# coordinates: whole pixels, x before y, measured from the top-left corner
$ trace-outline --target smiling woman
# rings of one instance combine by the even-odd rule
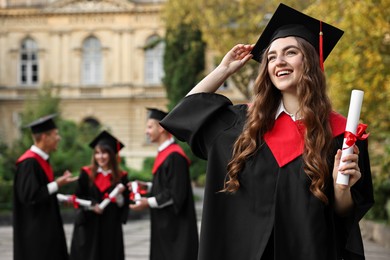
[[[373,204],[371,173],[366,141],[358,141],[354,148],[354,154],[344,158],[347,163],[340,167],[341,154],[346,118],[333,111],[326,89],[326,82],[322,64],[343,34],[341,30],[281,4],[278,8],[255,45],[237,44],[225,55],[219,66],[194,87],[187,96],[159,123],[180,140],[188,142],[195,154],[208,161],[206,186],[201,231],[199,260],[222,259],[230,260],[237,259],[290,259],[292,255],[297,259],[333,260],[338,259],[362,259],[364,254],[358,222]],[[227,78],[245,65],[252,58],[261,63],[258,76],[253,86],[253,99],[250,106],[246,104],[234,105],[226,97],[214,93]],[[348,185],[335,184],[338,169],[351,177]]]
[[[123,194],[119,194],[103,210],[98,206],[104,199],[108,197],[118,184],[126,185],[128,181],[127,172],[120,170],[118,163],[118,152],[125,146],[107,131],[103,131],[89,144],[94,151],[91,165],[82,167],[75,194],[79,198],[92,201],[93,205],[91,209],[79,208],[77,210],[71,246],[70,259],[74,260],[81,259],[107,259],[124,260],[124,248],[122,224],[127,222],[129,195],[127,190]]]

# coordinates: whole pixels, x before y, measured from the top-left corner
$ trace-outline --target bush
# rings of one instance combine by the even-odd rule
[[[390,225],[390,219],[389,210],[385,209],[390,202],[390,179],[381,177],[376,177],[373,181],[374,191],[374,195],[375,203],[371,209],[369,211],[366,216],[368,219],[377,220],[389,223]]]
[[[374,175],[373,176],[374,195],[375,203],[366,216],[369,219],[381,221],[390,224],[390,147],[389,140],[383,142],[385,145],[385,149],[383,153],[375,157],[373,161],[374,163],[379,164],[379,173]]]
[[[12,202],[13,190],[13,186],[11,181],[0,181],[0,211],[8,211],[12,209]]]
[[[128,172],[129,180],[132,181],[136,180],[143,181],[151,181],[152,179],[152,171],[154,160],[154,158],[153,157],[149,157],[145,159],[143,163],[143,169],[139,171],[133,169],[129,169],[127,170]]]

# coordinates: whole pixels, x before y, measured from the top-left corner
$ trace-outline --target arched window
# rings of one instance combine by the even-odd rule
[[[86,85],[98,84],[102,83],[102,71],[103,73],[102,64],[102,49],[100,41],[95,37],[90,37],[85,40],[83,44],[82,57],[82,83]]]
[[[163,61],[164,49],[165,45],[159,36],[153,36],[148,38],[145,49],[145,61],[144,80],[146,84],[160,84],[164,75],[163,66]]]
[[[100,122],[96,119],[92,117],[88,117],[83,120],[83,124],[87,125],[92,128],[97,129],[100,127]]]
[[[92,117],[86,117],[88,118],[83,119],[79,127],[79,128],[78,132],[84,136],[94,136],[94,135],[98,134],[99,130],[100,130],[101,126],[100,122],[96,119]]]
[[[23,41],[21,45],[20,58],[20,69],[19,73],[20,77],[19,80],[22,85],[35,85],[38,83],[39,79],[38,55],[38,47],[37,43],[33,40],[28,38]]]

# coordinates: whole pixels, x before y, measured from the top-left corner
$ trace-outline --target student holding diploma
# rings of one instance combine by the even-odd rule
[[[341,30],[281,4],[277,9],[255,45],[238,44],[229,51],[215,69],[191,90],[188,95],[159,123],[179,139],[188,142],[195,154],[208,161],[207,173],[198,260],[208,260],[258,259],[265,260],[304,259],[328,260],[345,259],[364,259],[364,251],[358,222],[374,203],[367,140],[358,140],[353,146],[353,152],[341,159],[346,163],[340,166],[346,118],[333,111],[326,90],[325,74],[322,69],[322,64],[343,34]],[[250,104],[233,105],[228,98],[214,93],[228,77],[244,66],[252,58],[260,63],[259,73],[253,87],[253,99]],[[337,172],[350,176],[348,184],[336,184]]]
[[[137,182],[137,190],[133,190],[132,182],[128,185],[136,198],[136,193],[141,193],[149,189],[150,198],[143,197],[135,201],[135,203],[130,205],[131,210],[135,211],[150,210],[151,217],[150,260],[196,260],[198,248],[198,235],[196,215],[189,171],[190,160],[182,149],[174,140],[171,134],[164,129],[159,125],[159,121],[166,117],[166,112],[160,110],[155,108],[148,108],[149,113],[145,133],[151,142],[158,144],[158,153],[155,159],[152,170],[153,178],[151,183]]]
[[[79,199],[91,200],[93,204],[92,209],[87,209],[83,207],[78,207],[74,227],[71,247],[70,260],[103,260],[107,259],[116,260],[125,260],[122,224],[126,222],[128,215],[128,190],[123,188],[128,183],[127,172],[121,171],[118,164],[118,152],[125,146],[107,131],[103,131],[90,143],[90,147],[94,149],[91,165],[82,167],[78,183],[75,194]],[[122,189],[118,188],[122,185]]]

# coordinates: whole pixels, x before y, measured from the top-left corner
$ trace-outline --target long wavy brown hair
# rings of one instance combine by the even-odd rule
[[[91,178],[92,183],[93,183],[97,175],[97,170],[99,166],[95,159],[95,155],[96,149],[100,148],[102,152],[107,152],[109,155],[109,161],[108,166],[111,170],[112,171],[112,175],[111,184],[115,184],[119,182],[121,178],[121,171],[118,164],[117,160],[117,156],[111,147],[111,146],[105,143],[99,143],[95,146],[91,161],[91,169],[92,173]]]
[[[304,136],[304,150],[303,155],[304,171],[311,180],[310,191],[318,198],[325,203],[328,203],[328,199],[324,192],[325,186],[330,175],[328,159],[331,149],[332,132],[329,121],[329,116],[332,109],[331,104],[326,92],[326,82],[324,74],[320,68],[318,54],[312,45],[302,38],[295,37],[303,54],[303,74],[297,86],[299,102],[300,106],[299,111],[306,129]],[[262,143],[264,134],[274,126],[276,111],[282,99],[282,94],[273,84],[268,74],[268,67],[267,55],[263,55],[259,73],[254,85],[254,91],[253,104],[248,109],[246,122],[243,131],[237,139],[233,147],[233,156],[227,167],[228,172],[227,177],[223,191],[233,193],[238,190],[240,186],[239,179],[239,173],[244,168],[246,160],[254,155]],[[268,53],[269,46],[264,53]]]

